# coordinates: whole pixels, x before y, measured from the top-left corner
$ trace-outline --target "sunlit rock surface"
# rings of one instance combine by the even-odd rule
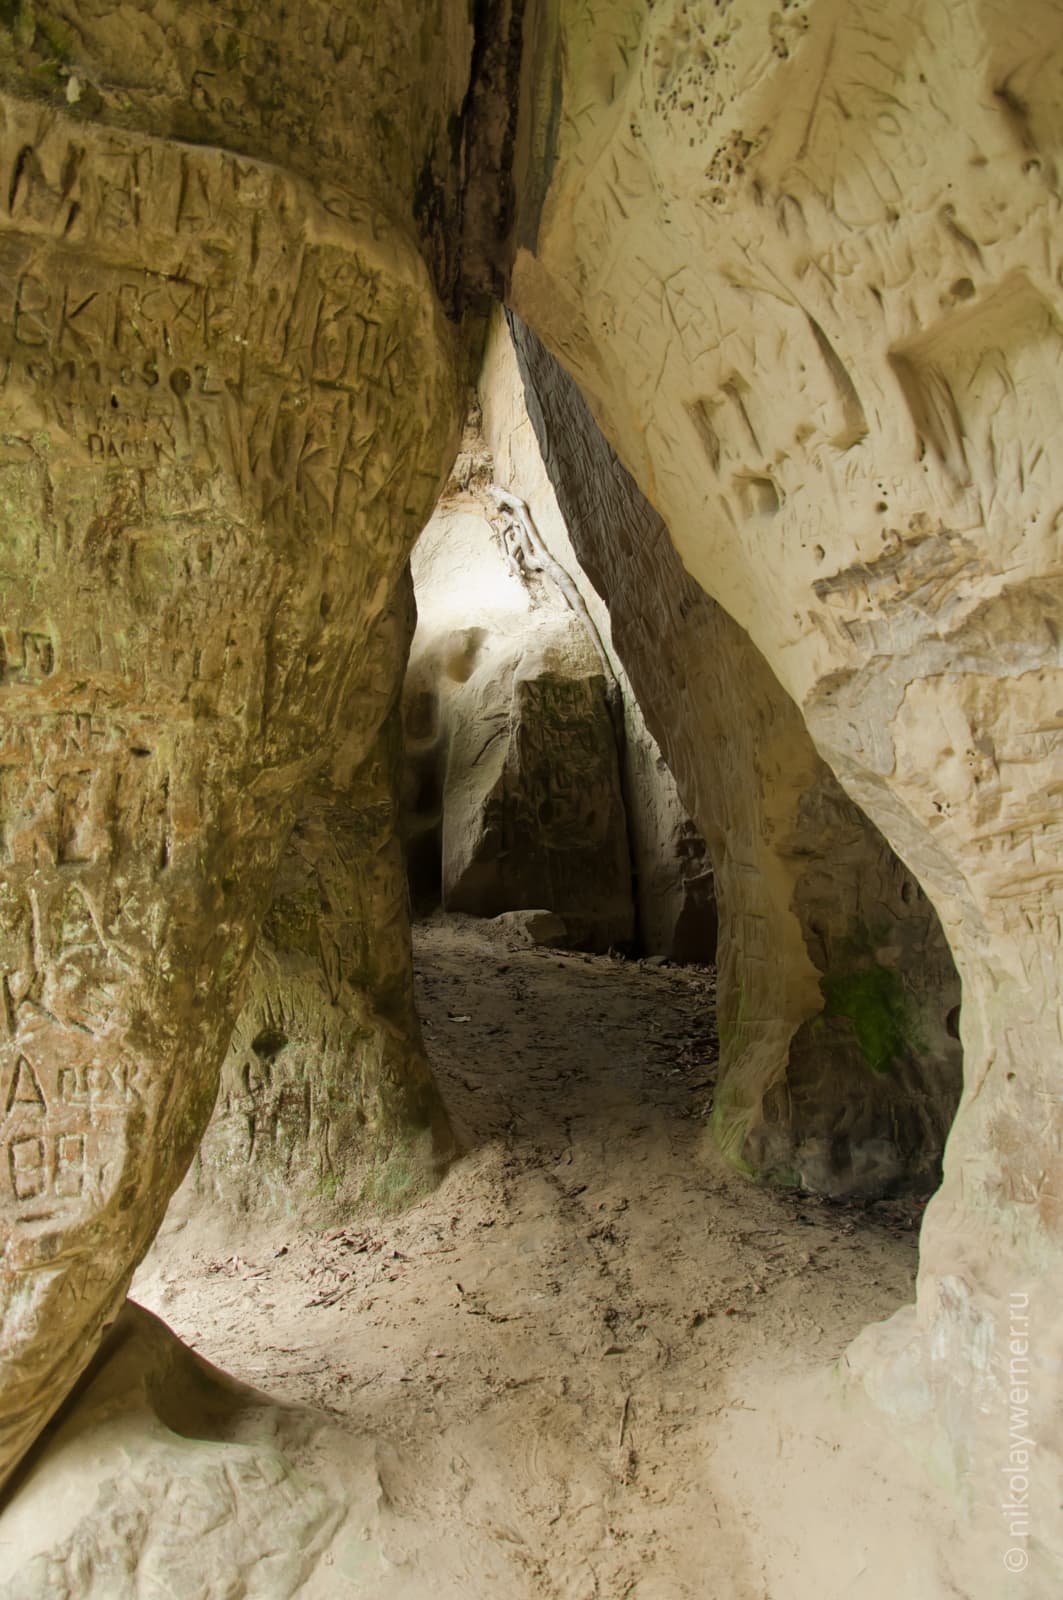
[[[530,331],[515,319],[513,332],[529,405],[578,557],[609,606],[613,640],[688,804],[710,844],[721,919],[717,998],[722,1065],[713,1120],[716,1136],[729,1156],[760,1176],[834,1194],[932,1188],[940,1178],[940,1156],[960,1091],[959,985],[937,918],[915,881],[845,794],[812,745],[798,712],[746,635],[684,572],[664,526],[606,444],[572,382]]]
[[[617,705],[594,638],[555,581],[514,552],[511,522],[491,499],[488,464],[463,488],[455,481],[415,548],[413,570],[419,617],[404,692],[407,767],[405,811],[413,890],[420,902],[489,918],[516,909],[548,909],[565,919],[571,942],[600,950],[630,942],[634,930],[629,847],[614,717]]]
[[[498,313],[491,325],[478,387],[484,435],[492,457],[494,477],[524,501],[536,536],[560,571],[568,596],[568,609],[579,612],[585,637],[593,640],[600,670],[606,673],[620,763],[620,774],[628,831],[638,947],[642,952],[694,963],[710,962],[716,955],[717,923],[714,881],[704,838],[678,795],[675,779],[647,725],[644,710],[613,642],[610,613],[583,569],[529,417],[523,388],[504,318]]]
[[[1057,7],[935,3],[919,6],[636,5],[609,17],[578,3],[554,6],[538,36],[534,170],[547,179],[527,188],[511,302],[581,384],[615,449],[666,522],[685,567],[746,631],[802,711],[821,755],[923,885],[938,911],[962,980],[965,1092],[947,1148],[944,1184],[924,1224],[919,1307],[890,1330],[905,1351],[891,1378],[874,1352],[866,1357],[884,1403],[903,1392],[989,1517],[1006,1394],[1009,1295],[1027,1294],[1040,1329],[1037,1377],[1044,1417],[1060,1417],[1063,1346],[1052,1307],[1062,1270],[1063,1114],[1060,1095],[1061,741],[1059,474],[1060,246],[1057,188],[1062,137]],[[1052,1443],[1042,1457],[1049,1501],[1059,1501],[1060,1456]]]

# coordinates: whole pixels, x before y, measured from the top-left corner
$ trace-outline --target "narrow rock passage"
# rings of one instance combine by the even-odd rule
[[[346,1573],[312,1594],[543,1596],[551,1600],[756,1600],[815,1591],[773,1587],[733,1473],[734,1421],[772,1406],[761,1382],[828,1364],[866,1322],[887,1315],[912,1294],[918,1216],[911,1206],[885,1202],[867,1211],[761,1191],[710,1161],[702,1132],[715,1067],[712,973],[550,951],[507,948],[472,919],[438,919],[414,930],[420,1004],[430,1055],[456,1128],[469,1151],[437,1191],[401,1215],[383,1215],[320,1238],[275,1223],[211,1234],[207,1218],[163,1231],[133,1291],[211,1362],[282,1399],[328,1409],[372,1480],[386,1579]],[[775,1451],[786,1449],[785,1418],[771,1416]]]

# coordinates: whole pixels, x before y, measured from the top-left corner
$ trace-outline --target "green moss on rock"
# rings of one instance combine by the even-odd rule
[[[851,1022],[865,1060],[872,1071],[886,1074],[894,1061],[910,1051],[923,1048],[901,976],[897,970],[876,963],[844,971],[825,974],[821,980],[825,1017],[845,1017]]]

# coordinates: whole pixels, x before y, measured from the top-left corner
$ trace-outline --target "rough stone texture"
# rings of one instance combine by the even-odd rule
[[[0,1551],[0,1594],[7,1600],[135,1600],[145,1594],[165,1594],[173,1600],[200,1600],[204,1595],[243,1594],[278,1600],[328,1593],[335,1576],[320,1568],[347,1510],[343,1498],[359,1480],[356,1444],[346,1440],[351,1479],[341,1491],[306,1469],[307,1446],[323,1428],[319,1417],[283,1407],[218,1372],[192,1354],[151,1314],[128,1301],[76,1395],[47,1431],[20,1474],[18,1495],[6,1511]]]
[[[638,948],[642,953],[701,963],[712,961],[716,950],[717,922],[714,884],[704,839],[678,796],[675,781],[647,724],[612,638],[609,611],[582,568],[544,462],[528,412],[509,334],[500,313],[490,326],[479,385],[483,427],[497,478],[530,505],[539,536],[572,580],[609,665],[615,685],[614,724],[622,735],[621,775],[635,883]],[[619,699],[622,717],[616,713],[615,699]]]
[[[5,1250],[0,1286],[0,1474],[10,1469],[89,1358],[194,1151],[211,1107],[255,934],[304,785],[327,765],[336,727],[348,727],[366,672],[366,642],[435,496],[455,436],[454,349],[419,256],[403,237],[330,212],[295,177],[245,157],[74,124],[58,113],[9,98],[3,104],[0,158],[8,175],[0,317],[0,490],[5,522],[0,939]]]
[[[359,1204],[390,1207],[410,1201],[439,1171],[455,1146],[428,1067],[413,1004],[407,885],[398,827],[397,792],[403,756],[399,699],[413,621],[412,586],[405,572],[397,596],[375,629],[354,726],[330,772],[313,783],[287,845],[252,961],[244,1005],[222,1068],[218,1102],[186,1182],[170,1209],[187,1210],[206,1202],[239,1213],[298,1215],[318,1222],[348,1220]]]
[[[722,1067],[713,1118],[716,1137],[729,1156],[760,1175],[831,1193],[879,1194],[893,1188],[930,1189],[940,1178],[940,1155],[960,1091],[961,1052],[948,1023],[959,1007],[959,985],[938,920],[913,879],[846,795],[813,748],[799,713],[747,637],[683,570],[663,524],[603,439],[573,383],[529,330],[513,318],[513,333],[530,412],[578,559],[609,607],[613,641],[687,804],[711,846],[721,923],[717,992]]]
[[[559,666],[524,675],[522,661],[513,672],[506,727],[496,729],[492,702],[480,702],[481,717],[467,720],[460,713],[450,752],[444,802],[444,905],[456,911],[492,916],[508,909],[544,907],[565,918],[574,942],[594,950],[631,942],[632,920],[626,828],[612,724],[601,678],[575,676]],[[494,762],[479,754],[485,727],[498,736],[499,756]]]
[[[464,7],[445,0],[367,8],[314,0],[258,13],[237,0],[218,0],[207,9],[173,5],[167,0],[138,0],[116,7],[111,0],[15,0],[0,12],[0,84],[89,125],[127,129],[275,163],[311,184],[324,210],[343,221],[356,221],[380,236],[391,223],[412,224],[448,304],[463,298],[462,277],[478,282],[487,274],[479,256],[490,247],[489,226],[505,186],[496,182],[477,205],[474,248],[466,251],[462,192],[492,161],[488,146],[496,119],[487,103],[505,91],[505,63],[491,59],[490,30],[509,32],[504,4],[485,6],[479,31]],[[135,214],[145,176],[119,160],[107,177],[108,204],[123,217]],[[212,206],[193,163],[179,192],[179,212],[187,218],[209,216]],[[334,303],[327,305],[317,336],[332,343],[348,334]],[[478,101],[480,130],[466,113]]]
[[[613,445],[665,520],[688,571],[736,618],[803,711],[821,754],[923,884],[939,912],[963,982],[964,1095],[948,1145],[944,1184],[924,1223],[918,1307],[867,1341],[859,1357],[883,1402],[939,1433],[918,1436],[965,1483],[982,1523],[999,1527],[999,1454],[1006,1436],[1009,1296],[1029,1295],[1044,1508],[1063,1499],[1058,1441],[1063,1410],[1063,1335],[1054,1312],[1063,1265],[1063,1102],[1060,1095],[1061,788],[1063,780],[1059,478],[1060,248],[1057,189],[1062,135],[1058,6],[973,3],[794,5],[637,4],[608,15],[575,0],[550,8],[537,42],[539,127],[528,141],[549,181],[530,194],[512,286],[513,304],[578,379]]]
[[[636,775],[627,790],[651,797],[648,804],[638,810],[632,831],[638,878],[639,950],[643,955],[664,957],[681,964],[708,964],[716,957],[718,940],[718,912],[715,882],[708,847],[701,831],[679,803],[670,771],[659,751],[651,750],[648,732],[646,738],[627,745],[628,772]]]
[[[631,941],[633,929],[629,852],[615,732],[601,663],[581,621],[546,576],[515,570],[502,553],[500,528],[487,516],[490,503],[476,486],[448,494],[417,544],[412,565],[420,615],[405,686],[407,765],[406,825],[415,893],[450,910],[489,917],[519,909],[548,909],[565,919],[572,942],[597,950]]]

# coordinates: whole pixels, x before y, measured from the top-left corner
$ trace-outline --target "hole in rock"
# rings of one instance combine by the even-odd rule
[[[251,1049],[262,1061],[272,1061],[285,1047],[288,1043],[288,1037],[277,1029],[265,1029],[252,1040]]]

